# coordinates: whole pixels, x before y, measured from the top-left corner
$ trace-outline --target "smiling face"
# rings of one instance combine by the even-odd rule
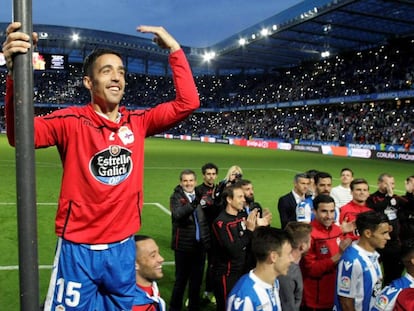
[[[353,199],[353,201],[357,204],[361,205],[365,204],[365,203],[369,196],[369,188],[368,184],[364,183],[358,183],[353,186],[353,190],[351,192]]]
[[[235,215],[239,212],[243,210],[245,202],[245,198],[243,190],[240,188],[235,188],[233,191],[233,199],[229,196],[227,196],[227,204],[226,211],[230,214]]]
[[[180,184],[184,191],[188,193],[193,193],[196,185],[196,179],[195,175],[191,174],[183,174],[181,177]]]
[[[285,242],[282,246],[280,251],[277,253],[278,257],[276,261],[275,261],[273,265],[274,271],[276,276],[283,275],[287,275],[289,267],[293,261],[291,244],[287,242]]]
[[[164,258],[160,255],[158,247],[156,243],[153,239],[147,239],[137,242],[136,243],[136,263],[135,263],[137,283],[144,286],[149,286],[152,281],[158,280],[163,277],[162,264],[164,262]]]
[[[328,228],[329,227],[333,224],[335,216],[335,207],[333,202],[331,203],[324,203],[322,202],[318,204],[318,208],[314,210],[315,215],[315,219],[318,221],[323,225]]]
[[[96,59],[94,63],[91,76],[84,76],[84,86],[91,91],[92,102],[101,112],[105,113],[114,109],[118,106],[124,94],[125,84],[125,69],[121,58],[114,54],[103,54]]]

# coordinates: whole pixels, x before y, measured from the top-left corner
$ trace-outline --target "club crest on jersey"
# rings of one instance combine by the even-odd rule
[[[131,157],[131,151],[128,149],[117,145],[113,145],[108,148],[97,153],[96,153],[90,161],[89,168],[92,175],[100,182],[107,185],[115,185],[119,184],[125,180],[130,174],[132,170],[133,165]]]
[[[126,145],[134,142],[134,135],[132,131],[126,126],[121,126],[118,131],[118,135],[122,142]]]

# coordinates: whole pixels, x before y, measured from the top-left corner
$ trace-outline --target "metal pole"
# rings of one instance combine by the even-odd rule
[[[14,93],[15,123],[16,175],[17,201],[18,226],[19,264],[20,298],[20,310],[29,311],[39,311],[39,279],[37,245],[37,222],[35,176],[34,128],[33,85],[33,76],[32,49],[29,53],[16,55],[14,61],[13,74],[14,72]],[[21,31],[31,35],[33,30],[32,21],[32,4],[31,0],[14,0],[13,5],[14,14],[13,20],[22,23]]]

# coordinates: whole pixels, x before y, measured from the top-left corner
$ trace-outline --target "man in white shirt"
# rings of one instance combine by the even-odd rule
[[[335,207],[340,210],[341,207],[346,204],[352,200],[352,196],[350,186],[351,181],[352,183],[353,177],[353,171],[349,168],[344,168],[341,170],[340,177],[341,183],[337,186],[332,188],[330,195],[334,198],[335,202]]]

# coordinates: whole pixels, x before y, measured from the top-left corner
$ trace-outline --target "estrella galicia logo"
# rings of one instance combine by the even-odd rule
[[[130,150],[117,145],[113,145],[106,149],[101,151],[94,155],[89,164],[90,171],[95,178],[100,182],[107,185],[115,185],[119,184],[125,180],[130,174],[132,170],[133,165]]]

